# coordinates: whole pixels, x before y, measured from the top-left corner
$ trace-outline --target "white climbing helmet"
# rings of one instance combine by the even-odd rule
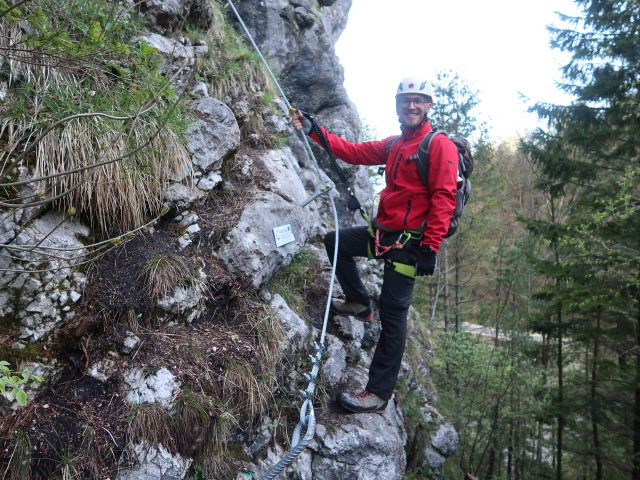
[[[396,94],[397,99],[399,95],[408,93],[421,94],[430,97],[433,103],[433,92],[429,81],[423,78],[415,76],[410,76],[402,79],[398,86]]]

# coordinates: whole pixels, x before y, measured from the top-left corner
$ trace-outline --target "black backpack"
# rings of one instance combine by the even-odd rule
[[[468,140],[462,137],[455,136],[450,138],[458,150],[458,174],[456,196],[456,205],[453,211],[448,231],[444,238],[447,238],[455,234],[465,207],[471,193],[471,183],[469,178],[473,171],[474,162],[470,144]],[[430,131],[423,139],[420,144],[418,149],[418,153],[409,159],[416,160],[417,169],[420,177],[424,185],[428,187],[429,155],[429,149],[431,142],[436,135],[442,134],[448,137],[447,131],[439,129]],[[390,151],[391,147],[400,137],[399,136],[391,140],[387,147],[387,151]]]

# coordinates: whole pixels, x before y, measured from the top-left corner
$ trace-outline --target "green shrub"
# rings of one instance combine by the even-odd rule
[[[28,399],[26,392],[23,390],[23,386],[30,381],[34,381],[39,383],[45,380],[40,376],[32,374],[28,371],[24,370],[17,372],[9,368],[9,362],[5,361],[0,361],[0,393],[7,398],[11,398],[21,404],[26,404]]]

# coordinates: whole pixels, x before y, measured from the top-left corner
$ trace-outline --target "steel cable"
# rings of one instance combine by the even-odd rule
[[[335,276],[339,238],[338,215],[334,199],[334,192],[329,188],[326,192],[330,200],[336,227],[335,243],[331,277],[323,324],[319,341],[313,347],[314,353],[310,357],[312,368],[310,373],[305,375],[308,385],[306,389],[298,391],[304,401],[300,413],[300,421],[293,431],[290,451],[276,464],[269,469],[261,478],[261,480],[271,480],[276,478],[286,467],[290,466],[311,441],[315,434],[316,421],[313,406],[313,399],[317,378],[322,362],[322,357],[325,349],[324,344],[335,280]],[[274,84],[278,90],[290,113],[298,111],[292,107],[279,83],[254,40],[232,1],[228,0],[229,5],[233,11],[246,35],[268,72]],[[320,178],[322,178],[322,174],[305,133],[300,130],[300,135],[311,159]],[[306,434],[300,439],[301,431],[306,427]]]

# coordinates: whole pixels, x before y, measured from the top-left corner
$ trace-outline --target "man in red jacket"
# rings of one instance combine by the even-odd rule
[[[354,144],[332,134],[320,127],[335,156],[348,163],[358,165],[385,165],[386,186],[381,192],[377,215],[373,223],[376,235],[371,235],[368,227],[360,226],[340,229],[336,274],[346,298],[342,300],[332,299],[331,309],[335,314],[352,316],[366,322],[371,320],[370,297],[359,276],[354,257],[377,257],[385,260],[383,282],[378,304],[382,329],[369,370],[369,377],[365,390],[357,393],[340,392],[337,400],[343,407],[353,412],[384,411],[392,395],[400,368],[406,340],[407,316],[416,275],[431,275],[435,272],[437,251],[448,230],[451,215],[456,204],[455,197],[458,162],[456,145],[444,135],[436,135],[430,145],[428,187],[423,184],[418,173],[415,158],[421,140],[432,128],[428,120],[428,113],[434,99],[429,81],[418,77],[407,77],[400,82],[396,95],[396,109],[403,134],[398,140],[393,136],[382,140]],[[334,258],[335,232],[329,232],[323,240],[330,260]],[[305,129],[306,119],[299,115],[293,118],[295,129]],[[316,141],[320,141],[316,133],[307,132]]]

